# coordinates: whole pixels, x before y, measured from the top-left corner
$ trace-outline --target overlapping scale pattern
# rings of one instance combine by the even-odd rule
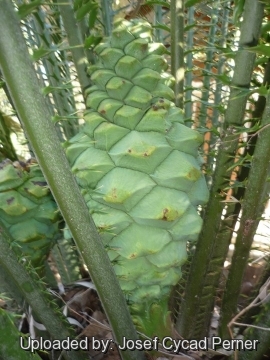
[[[186,259],[186,243],[197,239],[202,221],[197,212],[197,206],[206,203],[208,196],[208,190],[198,162],[198,148],[203,140],[202,135],[184,125],[182,110],[173,104],[174,94],[171,88],[174,79],[166,73],[167,65],[163,57],[167,52],[165,46],[152,42],[151,25],[142,20],[135,19],[130,21],[118,21],[109,39],[98,45],[95,49],[99,59],[98,63],[90,67],[91,78],[94,85],[87,90],[87,103],[88,109],[85,115],[85,124],[80,133],[66,144],[66,153],[94,220],[102,238],[122,287],[132,304],[144,302],[151,303],[169,294],[171,287],[181,278],[181,266]]]
[[[14,240],[18,253],[28,257],[31,261],[33,266],[42,268],[44,261],[48,255],[50,249],[52,248],[59,233],[59,228],[60,214],[40,169],[36,163],[13,163],[9,160],[5,160],[0,165],[0,216],[1,220],[8,230]]]

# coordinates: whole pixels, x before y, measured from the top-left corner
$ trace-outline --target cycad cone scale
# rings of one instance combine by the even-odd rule
[[[49,253],[50,249],[55,245],[56,240],[59,236],[60,232],[59,228],[60,214],[41,171],[39,167],[36,163],[28,164],[13,163],[8,159],[0,163],[0,218],[2,223],[6,227],[14,241],[14,250],[17,250],[18,256],[28,257],[34,267],[39,269],[39,274],[42,275],[44,268],[44,262]]]
[[[96,47],[95,51],[99,58],[99,62],[90,68],[91,78],[94,84],[87,91],[87,111],[85,115],[85,125],[79,133],[67,143],[66,153],[89,208],[106,248],[121,286],[129,302],[134,321],[139,328],[151,336],[161,328],[167,328],[167,301],[171,288],[181,279],[181,265],[186,261],[186,245],[188,241],[196,241],[202,222],[196,207],[205,203],[208,197],[208,190],[198,162],[198,147],[202,142],[202,135],[184,125],[182,111],[173,104],[174,94],[170,86],[173,82],[172,76],[165,72],[167,65],[163,58],[166,48],[161,44],[153,43],[151,35],[152,26],[143,20],[135,19],[130,21],[118,21],[110,38]]]

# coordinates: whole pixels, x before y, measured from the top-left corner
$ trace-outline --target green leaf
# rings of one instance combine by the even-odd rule
[[[170,4],[165,1],[161,1],[157,0],[158,1],[147,1],[143,4],[146,5],[158,5],[168,8],[170,8]]]
[[[185,7],[189,7],[193,6],[201,1],[202,0],[186,0],[185,3]]]
[[[75,116],[70,115],[64,116],[55,115],[51,117],[52,122],[55,123],[62,121],[66,121],[73,120],[73,121],[77,119],[77,117]]]
[[[42,89],[42,92],[44,95],[48,95],[50,93],[61,90],[72,89],[73,87],[72,85],[64,84],[64,85],[56,87],[51,86],[47,86]]]
[[[102,39],[102,37],[92,35],[88,37],[87,37],[85,41],[84,46],[85,48],[89,48],[93,46],[96,46]]]
[[[88,23],[90,31],[94,26],[97,18],[98,11],[99,7],[98,9],[98,4],[95,4],[95,5],[91,11],[90,10],[89,18],[89,22]]]
[[[23,360],[31,359],[40,360],[40,357],[36,354],[30,354],[29,352],[22,349],[19,344],[19,337],[23,335],[18,331],[13,322],[11,317],[6,310],[0,309],[0,355],[1,359],[6,360],[12,360],[16,359]]]
[[[91,0],[86,3],[86,4],[79,8],[76,14],[76,17],[77,21],[81,21],[91,10],[97,6],[98,5],[94,2],[91,1]]]
[[[170,27],[166,26],[165,24],[157,23],[157,25],[154,25],[153,28],[165,30],[165,31],[170,32]]]
[[[193,28],[196,27],[197,24],[196,23],[192,23],[192,24],[185,26],[184,29],[185,32],[188,31]]]
[[[223,85],[231,85],[231,80],[230,76],[229,76],[225,74],[220,74],[222,75],[215,75],[215,77],[221,81]]]
[[[220,134],[217,129],[216,127],[212,126],[212,128],[203,127],[199,127],[195,129],[202,134],[209,133],[207,132],[212,132],[217,135],[220,136]]]
[[[74,0],[73,8],[75,12],[76,11],[83,5],[83,0]]]
[[[236,25],[239,25],[239,19],[240,19],[243,12],[245,1],[246,0],[235,0],[234,3],[233,19],[233,23]]]
[[[261,44],[253,47],[248,48],[249,51],[256,52],[258,54],[264,55],[268,57],[270,57],[270,45],[265,45]]]
[[[256,91],[259,95],[264,96],[266,97],[268,93],[269,90],[268,87],[267,87],[263,85]]]
[[[23,4],[18,7],[18,12],[20,19],[23,19],[33,12],[35,9],[41,5],[42,5],[43,1],[44,0],[35,0],[28,4]]]
[[[246,181],[241,182],[236,180],[234,182],[230,184],[231,185],[223,189],[226,190],[238,188],[245,188],[246,186]],[[244,166],[243,163],[242,166]]]
[[[215,45],[216,49],[220,51],[220,55],[222,55],[226,57],[227,58],[232,58],[232,59],[236,57],[237,53],[237,51],[234,51],[227,43],[226,47],[222,47],[222,46]]]
[[[228,171],[233,170],[235,167],[239,166],[250,167],[250,164],[252,160],[252,156],[248,154],[246,156],[242,157],[240,157],[238,161],[237,161],[231,166],[226,170]],[[232,184],[230,184],[230,186],[228,188],[232,187]],[[236,183],[238,183],[238,181],[233,182]]]
[[[52,50],[47,48],[39,47],[41,48],[35,49],[33,50],[32,59],[35,61],[37,61],[43,57],[44,57],[49,54],[49,53],[53,51]]]
[[[259,56],[261,57],[257,57],[255,61],[255,65],[254,69],[255,68],[259,65],[265,66],[265,65],[268,61],[268,57],[266,56]]]
[[[267,22],[267,23],[262,26],[261,33],[262,35],[266,35],[267,32],[270,32],[270,21]]]

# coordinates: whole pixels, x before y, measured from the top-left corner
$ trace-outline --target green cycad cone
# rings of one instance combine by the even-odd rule
[[[15,242],[20,248],[19,254],[21,254],[29,259],[34,267],[41,269],[40,273],[42,273],[42,268],[50,249],[52,248],[59,233],[59,226],[60,214],[47,186],[46,182],[38,165],[32,162],[26,164],[17,162],[13,163],[9,160],[5,160],[0,165],[0,216],[1,220],[8,230]]]
[[[112,37],[96,47],[100,62],[90,68],[93,85],[88,91],[87,103],[90,107],[85,114],[85,126],[78,135],[66,144],[67,155],[78,182],[81,186],[91,213],[110,257],[122,288],[126,294],[134,320],[139,329],[152,337],[154,330],[151,324],[156,324],[157,336],[168,331],[167,302],[171,288],[181,279],[181,266],[186,260],[186,241],[195,241],[200,231],[202,221],[197,211],[197,206],[206,203],[208,196],[208,190],[198,162],[198,148],[204,139],[199,133],[185,126],[182,113],[173,103],[173,90],[168,86],[174,82],[171,76],[165,72],[167,65],[162,55],[168,52],[163,45],[154,43],[151,36],[151,26],[143,20],[136,19],[129,21],[118,21],[112,33]]]

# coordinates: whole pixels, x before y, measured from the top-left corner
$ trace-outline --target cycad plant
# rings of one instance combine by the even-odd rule
[[[19,256],[18,268],[12,259],[12,266],[1,256],[2,280],[14,298],[25,298],[53,339],[58,336],[49,324],[59,323],[59,339],[72,334],[47,295],[43,303],[44,285],[39,280],[37,290],[32,287],[37,278],[31,266],[42,265],[54,243],[53,234],[61,214],[68,230],[90,274],[117,342],[121,344],[124,337],[136,341],[139,336],[173,336],[173,322],[170,312],[175,310],[177,331],[185,338],[202,338],[207,335],[219,279],[237,217],[241,218],[235,253],[221,308],[220,334],[225,338],[231,335],[227,330],[227,324],[235,314],[242,275],[268,190],[266,186],[269,158],[269,107],[268,100],[262,120],[258,119],[252,138],[259,134],[253,158],[253,166],[243,183],[245,188],[241,196],[234,191],[238,184],[234,176],[235,165],[240,172],[244,160],[239,159],[243,145],[245,107],[250,94],[249,85],[253,77],[256,53],[267,54],[267,37],[261,38],[263,43],[256,47],[264,14],[270,11],[261,1],[245,0],[244,8],[239,0],[234,5],[235,30],[241,21],[240,43],[225,49],[226,41],[217,40],[219,21],[216,17],[221,8],[228,15],[230,3],[201,4],[197,1],[187,1],[188,30],[195,28],[191,16],[205,9],[213,15],[203,76],[202,115],[193,119],[190,95],[193,91],[190,68],[186,80],[190,86],[183,91],[184,40],[189,41],[187,57],[191,62],[203,54],[196,43],[190,56],[192,45],[190,34],[183,35],[185,12],[183,2],[137,2],[134,15],[146,14],[150,20],[155,10],[159,21],[164,11],[171,7],[171,27],[157,22],[154,32],[152,24],[140,18],[118,21],[111,27],[111,2],[86,1],[38,3],[0,0],[0,67],[19,118],[48,186],[40,189],[41,181],[35,179],[29,188],[25,185],[32,179],[31,171],[41,172],[36,165],[23,173],[10,162],[6,162],[2,172],[5,184],[1,193],[0,206],[4,215],[1,223],[3,243],[19,244],[20,239],[12,229],[17,222],[25,233],[34,227],[43,231],[50,221],[49,230],[21,242],[21,252],[16,248],[10,247],[11,256]],[[197,151],[210,127],[204,116],[209,108],[210,79],[214,79],[220,92],[230,85],[230,100],[216,105],[210,145],[219,144],[208,154],[207,166],[203,165],[206,146]],[[221,65],[215,78],[210,64],[214,51],[220,52],[227,76],[221,77]],[[61,85],[61,78],[67,83],[68,72],[67,59],[78,77],[69,81],[81,85],[78,92]],[[139,351],[120,350],[122,359],[144,359],[144,354]],[[154,42],[153,35],[158,29],[159,39],[162,31],[172,31],[166,45]],[[35,200],[28,190],[45,192],[49,200]],[[29,294],[16,278],[19,270],[29,285]],[[42,39],[40,50],[31,48],[31,39],[38,39]],[[224,124],[219,121],[218,108],[222,116],[222,106],[227,107]],[[207,171],[210,189],[210,201],[202,169]],[[84,123],[74,114],[85,106]],[[266,318],[267,305],[257,317],[257,323]],[[84,354],[66,353],[67,358],[84,358]],[[33,300],[34,289],[42,306],[38,308]],[[231,57],[235,60],[234,76],[230,75]],[[28,55],[29,51],[38,62],[34,67]],[[53,36],[48,36],[48,24],[53,25]],[[267,96],[267,80],[260,93]],[[85,35],[89,51],[81,44]],[[44,250],[35,241],[41,236]],[[102,25],[107,38],[100,39]],[[46,316],[41,313],[47,305],[50,310]],[[263,345],[260,355],[267,353],[267,345]],[[21,261],[29,261],[32,265],[23,267]],[[189,259],[182,278],[182,266]],[[177,310],[168,308],[170,303],[177,305]],[[75,120],[71,127],[64,119]],[[24,18],[20,28],[18,14]],[[34,21],[29,27],[27,15]],[[186,113],[174,104],[184,107],[184,99]],[[87,73],[86,59],[91,62]],[[40,83],[47,88],[42,94]],[[171,292],[176,300],[169,302]],[[55,54],[49,41],[54,41]],[[42,57],[35,57],[43,48]],[[236,47],[236,57],[230,52]],[[56,202],[48,194],[49,188]],[[45,13],[45,24],[40,22]],[[176,82],[168,72],[175,74]],[[17,184],[10,185],[16,177]],[[62,62],[58,69],[56,61]],[[169,71],[166,58],[171,65]],[[60,120],[57,125],[51,121]]]

